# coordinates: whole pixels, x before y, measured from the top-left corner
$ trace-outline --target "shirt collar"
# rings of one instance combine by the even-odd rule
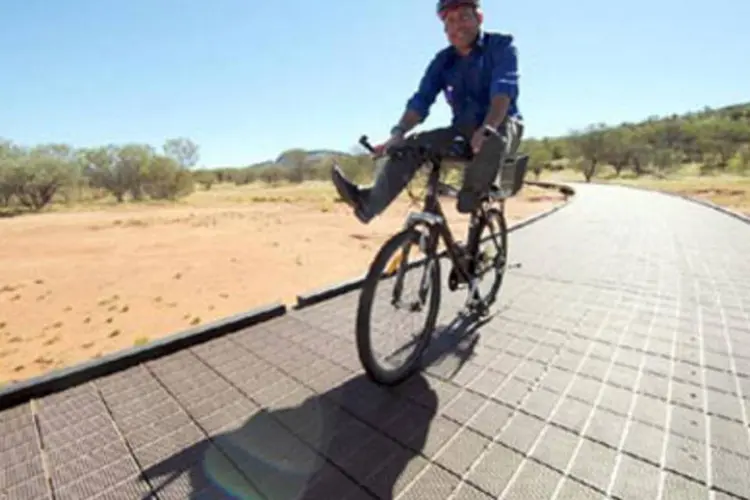
[[[480,29],[478,33],[477,39],[475,41],[473,45],[473,47],[481,49],[484,48],[485,42],[485,33]]]
[[[472,49],[469,53],[470,56],[475,50],[483,50],[486,44],[485,39],[485,33],[480,29],[476,38],[472,44]],[[454,47],[453,53],[458,56],[459,55],[458,51]]]

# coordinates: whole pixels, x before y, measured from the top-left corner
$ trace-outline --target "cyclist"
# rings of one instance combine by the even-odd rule
[[[428,65],[417,90],[407,102],[406,109],[398,123],[392,129],[388,140],[375,148],[378,155],[388,153],[394,147],[406,142],[437,147],[445,151],[462,141],[471,148],[471,160],[464,170],[462,186],[458,193],[457,210],[461,213],[471,213],[496,178],[503,159],[517,150],[523,133],[523,121],[517,103],[519,91],[518,80],[517,51],[511,35],[486,32],[481,29],[483,18],[479,0],[438,0],[437,13],[442,22],[450,45],[437,53]],[[347,180],[337,165],[332,172],[332,180],[341,198],[352,207],[357,218],[365,224],[384,211],[413,178],[421,163],[419,158],[395,154],[390,156],[370,187],[358,186]],[[442,90],[453,114],[452,125],[404,137],[408,132],[426,119],[437,95]]]

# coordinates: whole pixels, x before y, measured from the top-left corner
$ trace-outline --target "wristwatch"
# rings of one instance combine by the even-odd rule
[[[395,125],[391,130],[390,132],[391,136],[393,136],[397,135],[402,136],[404,135],[406,131],[403,127],[399,125]]]
[[[499,134],[497,130],[493,127],[490,125],[486,124],[484,125],[483,125],[482,129],[484,133],[485,137],[494,136],[498,136]]]

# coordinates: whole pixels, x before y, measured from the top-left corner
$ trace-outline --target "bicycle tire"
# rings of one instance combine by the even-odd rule
[[[404,366],[392,373],[380,367],[374,356],[371,340],[371,322],[372,307],[377,291],[377,287],[392,256],[408,242],[419,245],[421,232],[411,226],[394,235],[382,245],[372,262],[360,292],[356,323],[356,340],[359,359],[368,377],[373,381],[381,385],[391,386],[399,384],[420,368],[422,356],[434,331],[441,300],[440,262],[435,253],[434,249],[430,249],[422,266],[432,262],[430,281],[429,296],[426,302],[428,309],[424,327],[418,337],[416,349]]]
[[[481,243],[481,236],[484,229],[488,227],[492,228],[490,223],[493,219],[497,221],[498,231],[498,235],[491,235],[494,237],[499,235],[500,244],[500,254],[495,256],[495,258],[500,258],[501,269],[496,261],[494,264],[495,271],[494,280],[492,286],[486,296],[482,298],[487,308],[493,305],[501,288],[503,281],[507,264],[508,245],[507,240],[507,225],[504,212],[496,208],[489,208],[481,219],[476,234],[480,240],[475,248]]]

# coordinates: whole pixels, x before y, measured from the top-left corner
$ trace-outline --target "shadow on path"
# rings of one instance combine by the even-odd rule
[[[450,323],[438,326],[422,359],[422,364],[424,368],[439,366],[445,367],[448,371],[440,374],[449,379],[456,375],[467,361],[474,355],[474,351],[479,339],[480,328],[492,320],[494,316],[479,319],[472,316],[457,315]]]
[[[195,444],[149,468],[144,473],[160,498],[218,499],[323,500],[369,498],[354,482],[364,483],[382,498],[392,498],[393,486],[407,465],[424,446],[429,425],[436,412],[437,397],[422,375],[414,376],[408,383],[409,396],[418,398],[420,407],[397,396],[394,390],[379,389],[361,374],[324,393],[311,396],[298,406],[271,410],[260,408],[240,427]],[[411,452],[384,436],[365,422],[384,428],[399,441],[408,443]]]
[[[192,445],[148,468],[144,473],[159,498],[215,499],[322,500],[377,498],[389,499],[408,482],[407,467],[424,447],[431,421],[437,413],[438,397],[422,374],[417,373],[397,388],[379,388],[361,373],[325,392],[308,397],[299,406],[271,409],[259,408],[240,426]],[[430,349],[425,355],[425,365],[444,359],[457,347],[461,347],[455,354],[463,363],[469,356],[476,342],[476,325],[467,320],[458,320],[437,330]],[[365,493],[358,484],[364,484],[370,493]]]

